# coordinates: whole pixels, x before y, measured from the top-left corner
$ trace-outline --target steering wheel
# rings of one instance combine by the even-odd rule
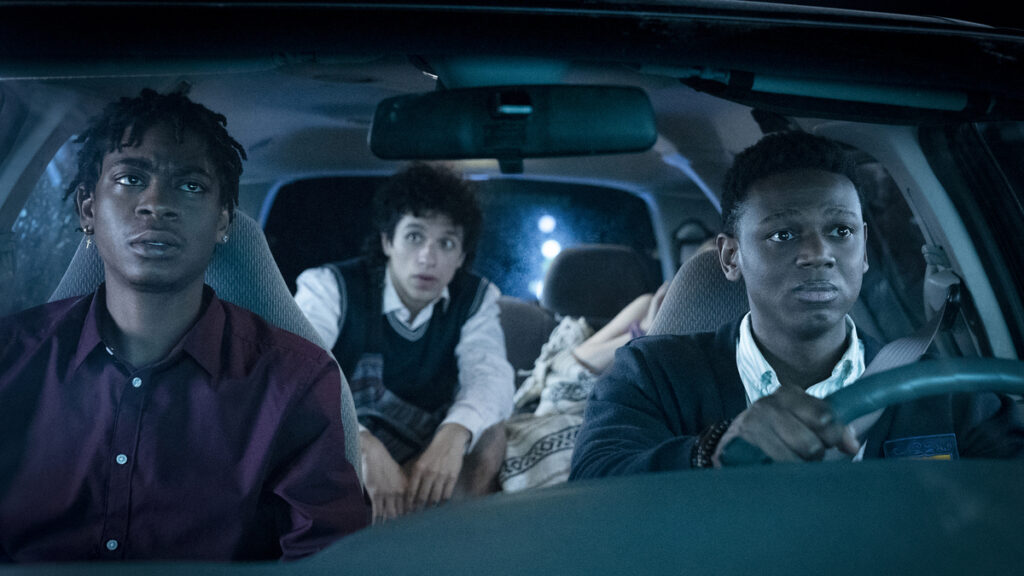
[[[874,374],[834,393],[825,399],[836,413],[840,421],[848,423],[860,417],[891,405],[910,401],[929,396],[951,393],[1002,392],[1012,394],[1024,394],[1024,363],[1012,360],[982,358],[960,359],[923,360],[922,361]],[[773,462],[759,448],[737,437],[724,447],[720,458],[723,466],[763,464]]]

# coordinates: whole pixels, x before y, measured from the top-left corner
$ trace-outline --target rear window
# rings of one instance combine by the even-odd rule
[[[499,178],[477,180],[476,185],[484,216],[484,228],[473,269],[496,283],[505,294],[527,299],[538,299],[547,267],[562,248],[584,243],[623,244],[651,256],[652,270],[660,270],[655,259],[656,243],[646,202],[631,193],[606,187],[566,183]],[[302,180],[284,186],[272,197],[265,223],[265,232],[272,251],[286,281],[294,292],[294,279],[302,270],[328,262],[359,256],[364,240],[372,233],[371,212],[372,196],[384,177],[334,177]]]

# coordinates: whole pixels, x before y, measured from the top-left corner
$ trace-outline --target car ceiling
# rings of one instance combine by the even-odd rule
[[[215,74],[205,72],[136,77],[67,79],[56,82],[33,83],[32,92],[76,91],[82,108],[96,111],[107,101],[149,87],[165,91],[187,82],[192,97],[227,116],[229,130],[246,148],[249,156],[241,184],[266,190],[287,178],[345,173],[388,172],[397,164],[374,158],[367,145],[367,132],[375,107],[381,99],[399,94],[434,90],[437,82],[402,55],[389,55],[348,62],[286,64],[265,69]],[[660,116],[661,140],[650,152],[615,156],[526,160],[526,178],[564,178],[617,186],[639,193],[666,193],[699,198],[704,194],[680,172],[679,158],[693,164],[698,173],[710,174],[712,184],[731,157],[722,150],[738,151],[760,133],[747,109],[697,92],[671,79],[645,74],[619,64],[604,66],[567,64],[555,82],[638,85],[645,88]],[[462,162],[465,168],[477,173],[496,174],[499,166],[492,160]],[[516,81],[530,81],[521,75]]]
[[[423,71],[438,73],[442,84],[578,82],[638,85],[648,91],[659,117],[660,140],[651,152],[614,157],[526,160],[526,176],[584,178],[642,191],[700,197],[699,183],[679,178],[691,168],[714,190],[733,153],[754,141],[760,132],[747,107],[709,96],[679,82],[684,75],[739,71],[802,78],[885,81],[901,86],[981,90],[1012,101],[1024,94],[1024,55],[1019,38],[1004,31],[937,18],[882,16],[847,10],[851,2],[832,2],[826,7],[775,3],[706,1],[700,2],[520,2],[515,8],[467,3],[347,4],[307,2],[299,6],[276,2],[181,2],[164,4],[119,2],[51,3],[0,2],[0,88],[27,81],[31,91],[72,90],[79,94],[82,109],[95,109],[105,101],[149,86],[163,91],[187,81],[193,97],[228,116],[230,130],[251,152],[243,183],[259,187],[286,177],[329,173],[389,171],[394,165],[374,158],[366,145],[366,132],[376,103],[389,95],[434,90],[439,84]],[[58,21],[102,24],[103,34],[54,33]],[[743,102],[765,105],[733,87],[718,94]],[[475,170],[496,172],[496,163],[467,162]],[[503,71],[478,81],[480,70]],[[458,58],[471,52],[477,59]]]

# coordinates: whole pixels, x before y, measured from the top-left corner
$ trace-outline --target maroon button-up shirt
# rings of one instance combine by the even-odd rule
[[[219,300],[207,286],[200,317],[165,360],[138,369],[127,365],[101,339],[101,326],[110,321],[102,288],[94,295],[49,304],[0,320],[0,561],[42,561],[176,558],[246,560],[299,557],[317,551],[339,537],[368,525],[370,512],[355,471],[345,458],[338,367],[323,350],[302,338],[271,326],[249,311]]]

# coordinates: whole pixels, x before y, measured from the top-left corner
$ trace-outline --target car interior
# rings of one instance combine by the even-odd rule
[[[947,315],[929,353],[939,359],[1000,360],[998,383],[1018,379],[1024,350],[1024,261],[1018,236],[1024,217],[1024,33],[987,21],[853,10],[845,3],[714,2],[534,2],[486,7],[462,2],[382,4],[182,2],[173,10],[113,2],[34,9],[27,3],[0,3],[0,316],[93,290],[102,279],[102,263],[84,245],[72,204],[61,196],[75,169],[73,138],[106,102],[141,91],[187,89],[189,97],[226,116],[228,130],[247,151],[231,244],[218,248],[206,278],[220,296],[320,345],[320,339],[294,303],[295,278],[305,268],[358,256],[371,232],[371,197],[382,181],[413,160],[449,164],[477,187],[486,222],[473,270],[498,284],[507,355],[521,384],[558,321],[579,316],[598,329],[634,298],[670,284],[651,334],[711,331],[749,309],[743,284],[725,280],[715,248],[723,178],[735,155],[771,131],[800,130],[838,140],[856,156],[868,236],[869,271],[852,314],[859,330],[885,342],[912,335],[943,309]],[[379,573],[517,573],[516,566],[543,573],[605,573],[625,567],[627,545],[642,550],[650,573],[685,567],[728,573],[761,569],[755,548],[738,555],[708,551],[701,565],[665,543],[667,533],[710,551],[736,518],[716,513],[712,501],[728,491],[759,520],[809,532],[833,529],[807,523],[807,509],[784,485],[804,477],[786,467],[763,490],[780,504],[767,509],[751,497],[755,471],[738,471],[716,486],[671,476],[490,497],[371,528],[304,562],[294,572],[325,573],[343,566]],[[894,531],[928,525],[909,539],[919,548],[942,541],[946,558],[973,558],[1002,545],[1015,549],[1022,522],[1019,471],[990,464],[964,470],[941,493],[974,499],[976,517],[961,511],[936,519],[936,499],[902,499],[885,484],[904,480],[915,491],[936,479],[905,465],[886,472],[871,464],[843,477],[823,465],[807,473],[824,498],[840,495],[908,511],[882,534],[859,529],[860,549],[890,542]],[[127,21],[119,38],[81,38],[58,32],[60,23],[108,18],[119,9],[130,10]],[[874,565],[851,550],[804,563],[799,573],[860,573]],[[910,549],[893,551],[887,559],[906,573],[980,567],[913,555]],[[496,552],[436,555],[453,538],[472,547],[499,530],[503,546]],[[149,573],[226,573],[234,567],[162,563]],[[860,502],[845,502],[834,509],[869,524]],[[355,430],[354,406],[346,386],[342,419]],[[1002,552],[978,572],[993,573],[1012,564]],[[572,540],[561,553],[535,544],[537,539]],[[659,495],[691,489],[693,498],[667,504]],[[237,571],[286,573],[287,566],[251,566]],[[554,509],[559,517],[541,529],[530,523]],[[355,434],[345,453],[360,471]],[[0,568],[0,574],[38,574],[29,570]],[[374,554],[401,549],[383,564]],[[508,520],[511,509],[528,520]]]

